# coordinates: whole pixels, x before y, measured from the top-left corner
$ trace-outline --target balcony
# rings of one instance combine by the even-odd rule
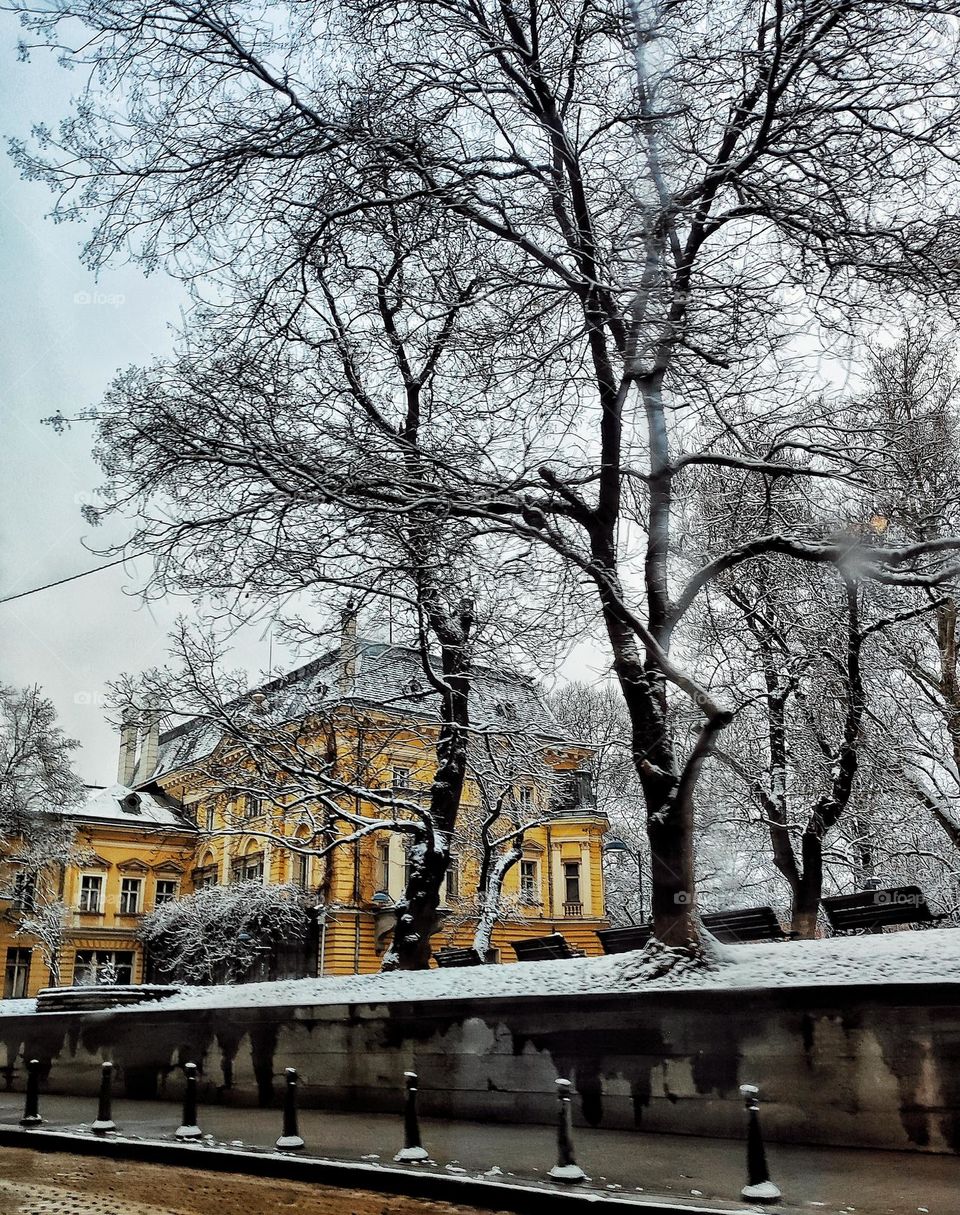
[[[563,914],[564,918],[579,918],[583,916],[583,903],[579,901],[563,902]]]

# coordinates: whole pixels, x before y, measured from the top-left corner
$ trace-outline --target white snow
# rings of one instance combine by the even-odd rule
[[[757,1184],[744,1186],[741,1192],[741,1198],[751,1201],[776,1202],[781,1198],[781,1191],[775,1184],[769,1181],[765,1181]]]
[[[177,815],[172,807],[148,792],[117,784],[105,788],[93,790],[85,801],[66,812],[68,817],[75,819],[108,819],[134,826],[148,824],[183,829],[188,826],[183,818]],[[121,803],[132,795],[136,797],[138,804],[135,812],[125,811]]]
[[[205,988],[187,988],[163,1000],[111,1010],[111,1014],[130,1016],[154,1013],[158,1007],[180,1008],[358,1004],[438,1000],[682,990],[756,989],[883,983],[960,982],[960,929],[941,929],[811,941],[762,944],[722,945],[708,937],[701,962],[654,943],[642,951],[606,957],[360,975]],[[2,1001],[0,1015],[19,1015],[33,1010],[33,1001]]]
[[[557,1164],[549,1170],[548,1176],[556,1180],[568,1182],[579,1182],[589,1179],[582,1169],[574,1163],[564,1165]]]

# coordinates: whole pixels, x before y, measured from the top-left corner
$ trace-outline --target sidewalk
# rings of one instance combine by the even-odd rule
[[[833,1215],[951,1215],[960,1213],[960,1158],[864,1150],[770,1145],[767,1150],[771,1175],[783,1192],[783,1203],[775,1209]],[[577,1128],[574,1133],[577,1159],[591,1179],[585,1188],[608,1194],[661,1196],[743,1210],[739,1195],[745,1177],[745,1144],[734,1141]],[[555,1160],[555,1135],[550,1127],[421,1120],[422,1137],[433,1162],[415,1166],[503,1180],[542,1181]],[[307,1154],[339,1160],[390,1163],[402,1140],[402,1122],[399,1116],[305,1110],[299,1116]],[[272,1149],[280,1130],[280,1111],[211,1106],[201,1106],[199,1120],[202,1130],[216,1142],[236,1147]],[[129,1137],[172,1139],[180,1120],[180,1106],[173,1103],[114,1100],[113,1116],[120,1133]],[[49,1129],[77,1130],[88,1126],[96,1111],[96,1099],[42,1095],[41,1112]],[[0,1094],[0,1124],[16,1125],[24,1107],[22,1094]]]

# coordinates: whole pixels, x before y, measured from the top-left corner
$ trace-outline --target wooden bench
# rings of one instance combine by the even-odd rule
[[[744,943],[792,939],[793,934],[784,930],[772,908],[767,906],[707,914],[701,917],[704,925],[719,941],[727,943]]]
[[[605,954],[617,954],[641,949],[645,947],[653,936],[653,924],[648,922],[643,924],[612,928],[605,930],[598,930],[596,934],[600,941]]]
[[[496,963],[496,950],[487,950],[487,955],[483,960],[473,948],[451,948],[441,948],[433,957],[438,967],[447,968],[461,967]]]
[[[858,932],[864,933],[879,932],[886,926],[909,924],[935,924],[946,917],[932,913],[919,886],[904,886],[895,888],[862,891],[854,894],[822,898],[822,904],[833,933]]]
[[[554,933],[548,936],[509,942],[516,954],[519,961],[557,960],[583,956],[582,952],[573,948],[561,933]]]

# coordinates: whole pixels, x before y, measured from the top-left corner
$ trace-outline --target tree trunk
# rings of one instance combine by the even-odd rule
[[[822,893],[823,865],[823,842],[817,832],[808,826],[801,839],[802,875],[794,891],[791,928],[799,939],[814,939],[816,935],[820,901]]]
[[[392,942],[382,961],[383,971],[427,969],[431,959],[431,938],[439,926],[438,910],[442,886],[447,872],[466,772],[470,677],[467,645],[472,625],[472,607],[465,602],[461,607],[459,629],[455,630],[435,606],[431,616],[434,632],[441,640],[442,683],[438,682],[441,693],[441,724],[437,746],[438,764],[431,787],[430,804],[414,846],[417,851],[403,898],[396,905],[397,919]],[[426,667],[429,671],[429,660],[425,652]]]
[[[500,903],[504,881],[507,874],[523,857],[523,834],[511,843],[510,848],[493,863],[487,865],[487,872],[485,880],[478,890],[480,898],[480,912],[473,943],[473,949],[483,961],[491,947],[492,931],[499,919]]]
[[[693,788],[697,774],[693,772],[682,797],[672,738],[668,727],[665,682],[661,673],[642,661],[635,634],[619,608],[622,598],[611,549],[594,540],[594,551],[606,564],[606,576],[597,579],[608,637],[614,657],[614,667],[631,723],[632,756],[644,794],[647,830],[651,854],[651,904],[655,936],[666,944],[684,946],[698,940],[694,909],[695,862],[693,820]]]

